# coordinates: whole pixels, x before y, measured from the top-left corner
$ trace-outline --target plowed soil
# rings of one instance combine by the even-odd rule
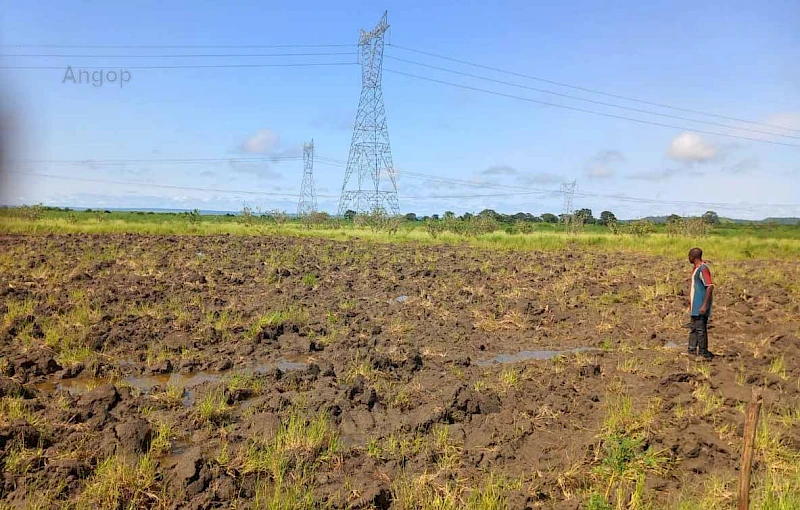
[[[248,447],[272,438],[294,412],[308,419],[324,415],[340,440],[334,459],[319,458],[303,484],[313,498],[310,508],[403,508],[402,481],[425,479],[428,487],[463,486],[465,498],[488,479],[497,479],[508,508],[583,508],[596,481],[614,404],[626,396],[636,413],[652,413],[640,433],[668,462],[646,476],[647,496],[662,505],[710,475],[736,476],[745,406],[755,386],[763,392],[765,408],[776,412],[800,406],[800,315],[800,264],[769,261],[710,263],[717,282],[710,340],[716,359],[704,361],[685,355],[689,266],[686,261],[619,253],[482,251],[466,246],[423,246],[291,238],[110,235],[0,236],[0,355],[2,411],[0,415],[0,498],[19,508],[40,499],[51,508],[94,500],[89,495],[107,458],[152,458],[155,472],[148,494],[124,495],[137,506],[188,508],[255,507],[259,484],[279,482],[245,462]],[[785,432],[785,444],[800,450],[800,429]],[[153,443],[167,423],[168,443],[156,449]],[[518,356],[521,351],[568,351]]]

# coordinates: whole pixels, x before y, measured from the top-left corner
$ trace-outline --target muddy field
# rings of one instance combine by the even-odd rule
[[[717,358],[706,362],[685,355],[689,268],[687,261],[615,253],[482,251],[467,247],[374,244],[291,238],[47,235],[0,238],[0,451],[2,507],[145,508],[643,508],[648,504],[669,507],[703,489],[703,482],[717,479],[725,491],[737,474],[744,408],[754,387],[763,391],[765,411],[755,470],[757,484],[800,449],[800,263],[766,261],[712,262],[717,287],[709,342]]]

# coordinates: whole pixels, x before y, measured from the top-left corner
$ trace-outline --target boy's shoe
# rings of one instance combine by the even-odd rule
[[[703,351],[698,352],[698,355],[703,358],[709,360],[714,358],[715,356],[714,354],[707,350]]]

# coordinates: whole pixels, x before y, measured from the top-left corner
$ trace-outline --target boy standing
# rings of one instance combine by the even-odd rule
[[[710,271],[706,263],[702,258],[704,252],[699,248],[692,248],[688,255],[689,261],[693,266],[690,297],[690,309],[691,321],[688,348],[689,354],[698,355],[709,360],[715,356],[708,350],[707,326],[712,306],[713,284]]]

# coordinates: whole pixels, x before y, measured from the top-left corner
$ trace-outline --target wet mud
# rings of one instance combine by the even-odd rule
[[[22,508],[46,494],[44,508],[88,502],[109,458],[153,460],[153,485],[135,506],[174,508],[253,508],[264,479],[275,485],[275,476],[252,467],[252,447],[287,431],[296,415],[309,427],[321,415],[338,441],[336,455],[325,457],[318,449],[292,454],[287,474],[313,456],[313,476],[302,481],[317,508],[399,508],[401,481],[426,477],[434,485],[462,484],[477,489],[489,475],[513,481],[501,487],[508,508],[581,508],[596,476],[600,445],[614,402],[626,396],[635,410],[654,409],[647,432],[647,443],[669,458],[669,468],[647,476],[648,496],[663,504],[684,487],[714,474],[735,475],[738,464],[738,434],[753,387],[763,392],[767,410],[792,409],[800,404],[800,296],[790,282],[800,279],[800,263],[751,261],[712,265],[717,281],[710,344],[717,357],[708,362],[683,356],[689,269],[685,263],[652,256],[605,253],[483,251],[459,246],[389,245],[293,238],[49,235],[0,238],[0,399],[0,464],[4,465],[0,496],[9,506]],[[787,432],[786,440],[800,449],[800,430]],[[443,462],[442,434],[454,456]],[[714,395],[712,407],[703,395]]]

